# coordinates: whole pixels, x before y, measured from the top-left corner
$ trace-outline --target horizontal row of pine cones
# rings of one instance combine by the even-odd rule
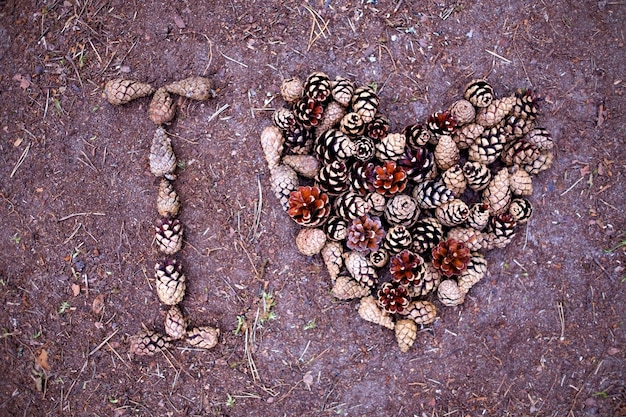
[[[509,96],[497,98],[491,85],[484,79],[473,80],[464,89],[463,96],[444,111],[435,112],[424,122],[406,126],[400,133],[390,132],[390,120],[378,111],[380,99],[371,86],[357,86],[345,77],[331,79],[324,72],[314,72],[303,82],[296,77],[282,81],[281,94],[287,105],[273,112],[273,124],[261,132],[261,144],[271,175],[271,185],[278,200],[290,217],[302,227],[296,238],[298,250],[308,256],[321,254],[332,280],[332,295],[341,300],[361,299],[357,311],[364,319],[394,330],[401,350],[407,352],[415,341],[418,327],[432,323],[437,317],[436,302],[448,306],[461,305],[472,286],[484,278],[488,265],[481,252],[506,246],[514,237],[518,226],[532,216],[532,206],[527,197],[533,193],[532,177],[549,168],[553,160],[554,142],[549,132],[536,124],[539,100],[530,90],[520,89]]]
[[[153,95],[148,110],[149,118],[158,126],[153,136],[149,156],[150,172],[160,179],[156,203],[159,219],[155,229],[154,241],[158,249],[165,257],[154,266],[155,287],[160,302],[167,307],[164,325],[164,334],[154,330],[144,329],[130,338],[130,353],[136,355],[152,355],[170,347],[173,341],[184,340],[192,347],[204,349],[213,348],[218,342],[220,330],[209,326],[189,326],[188,321],[184,316],[179,305],[183,300],[186,289],[186,277],[179,259],[174,256],[183,248],[183,226],[178,217],[181,204],[180,198],[174,187],[175,173],[177,161],[170,139],[163,125],[172,121],[176,112],[176,105],[170,93],[195,100],[205,100],[213,96],[213,84],[209,79],[202,77],[191,77],[156,89],[149,84],[127,79],[115,79],[106,83],[103,95],[112,105],[121,105],[138,98]]]

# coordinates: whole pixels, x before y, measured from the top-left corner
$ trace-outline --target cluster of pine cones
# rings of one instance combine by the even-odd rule
[[[444,111],[435,112],[425,122],[408,125],[399,133],[390,132],[389,119],[378,112],[379,98],[372,87],[359,86],[342,76],[332,80],[323,72],[314,72],[303,82],[296,77],[285,80],[281,86],[281,95],[289,106],[275,111],[272,124],[261,132],[261,144],[271,175],[271,187],[289,217],[303,227],[295,239],[300,252],[308,256],[321,254],[333,283],[332,295],[341,300],[361,299],[357,311],[364,319],[394,330],[401,350],[407,352],[416,340],[417,327],[432,323],[438,315],[434,301],[450,307],[461,304],[471,287],[484,277],[488,263],[480,252],[506,246],[515,235],[517,226],[527,221],[532,214],[532,205],[526,198],[532,194],[532,177],[550,167],[553,159],[554,142],[546,129],[536,125],[537,97],[529,90],[520,89],[510,96],[496,99],[492,86],[484,79],[473,80],[464,89],[463,96]]]
[[[185,296],[186,280],[180,261],[174,257],[181,249],[183,242],[183,226],[178,218],[181,202],[173,184],[177,162],[169,137],[163,125],[173,120],[176,112],[176,106],[171,94],[175,94],[195,100],[205,100],[213,95],[212,82],[205,77],[191,77],[155,90],[150,84],[124,79],[115,79],[106,83],[103,96],[113,105],[125,104],[135,99],[153,94],[148,111],[150,119],[157,125],[150,150],[149,161],[151,173],[160,179],[156,205],[159,216],[154,239],[158,249],[165,257],[154,266],[156,291],[160,301],[168,308],[165,319],[165,335],[153,330],[144,329],[130,339],[130,352],[135,355],[152,355],[170,347],[174,340],[184,340],[190,345],[197,348],[210,349],[218,343],[219,329],[207,326],[190,327],[179,306]]]

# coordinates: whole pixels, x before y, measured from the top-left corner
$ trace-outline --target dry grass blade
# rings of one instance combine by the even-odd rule
[[[13,178],[20,166],[22,165],[26,158],[29,152],[32,142],[30,142],[25,148],[10,174],[10,178]]]
[[[307,49],[307,53],[316,41],[322,36],[326,37],[325,33],[327,30],[328,22],[323,19],[319,13],[315,11],[309,6],[305,4],[304,7],[312,16],[312,22]],[[317,26],[317,31],[315,30]]]
[[[254,219],[253,225],[248,236],[248,240],[255,241],[260,236],[258,233],[258,229],[260,225],[260,219],[262,210],[263,202],[263,195],[260,180],[257,176],[258,191],[259,197],[255,208]]]
[[[110,339],[118,333],[119,329],[117,330],[115,330],[112,334],[108,336],[96,347],[90,352],[89,352],[88,356],[90,356],[97,352],[99,350],[106,344],[107,344]]]
[[[260,377],[255,363],[253,357],[252,353],[251,348],[252,339],[254,339],[254,334],[256,327],[256,323],[258,319],[259,315],[259,310],[257,309],[255,320],[255,324],[251,335],[248,327],[247,326],[244,335],[245,342],[244,349],[248,363],[249,368],[254,382],[260,381]]]

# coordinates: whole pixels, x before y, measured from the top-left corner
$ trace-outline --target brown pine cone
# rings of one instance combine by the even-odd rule
[[[365,133],[368,137],[372,139],[377,141],[382,139],[386,137],[388,133],[389,129],[389,122],[388,118],[381,114],[377,113],[373,120],[366,126]]]
[[[166,315],[165,322],[165,332],[171,339],[176,340],[183,338],[186,334],[186,322],[182,313],[180,309],[177,305],[172,305],[169,309]]]
[[[390,258],[390,272],[392,276],[392,280],[397,283],[405,286],[413,284],[417,286],[421,285],[419,281],[421,281],[424,273],[424,261],[422,257],[406,249]]]
[[[435,163],[434,154],[428,148],[424,147],[414,149],[410,147],[406,147],[403,155],[396,161],[406,172],[409,179],[416,183],[420,183],[426,180],[430,180],[436,177],[437,173],[437,167]]]
[[[183,240],[183,228],[181,223],[178,219],[166,217],[162,217],[155,228],[156,231],[155,238],[158,250],[165,254],[171,255],[177,253],[182,248]]]
[[[371,295],[371,290],[369,287],[365,287],[361,285],[355,280],[348,276],[339,276],[336,280],[333,287],[331,292],[334,297],[340,300],[345,300],[343,301],[354,299],[361,298]]]
[[[304,84],[304,95],[315,101],[322,103],[326,101],[331,95],[331,82],[327,74],[318,71],[313,73],[309,75]]]
[[[548,130],[542,127],[536,127],[528,133],[527,137],[527,141],[535,146],[539,149],[543,151],[552,151],[554,147],[554,141],[551,135]]]
[[[157,125],[167,123],[174,119],[176,111],[176,105],[170,94],[164,88],[160,88],[154,93],[148,109],[149,118]]]
[[[509,169],[509,186],[513,195],[526,196],[532,195],[533,191],[532,179],[529,173],[523,169],[518,166],[514,166]]]
[[[467,161],[463,167],[463,171],[468,183],[468,185],[472,190],[476,191],[480,191],[486,188],[489,184],[491,180],[492,175],[490,169],[484,164],[479,162],[475,162]]]
[[[436,268],[446,277],[450,277],[458,275],[465,270],[470,259],[470,251],[464,244],[453,239],[448,239],[441,242],[431,251],[432,257],[432,265]]]
[[[387,197],[390,197],[398,193],[401,193],[405,189],[407,181],[407,175],[403,168],[392,161],[388,161],[374,168],[374,175],[373,184],[375,191]]]
[[[281,108],[274,111],[272,119],[275,126],[284,131],[295,129],[297,122],[295,115],[291,110],[285,108]]]
[[[317,187],[305,186],[301,186],[295,191],[291,192],[288,202],[288,213],[290,217],[300,225],[308,227],[316,227],[324,223],[328,218],[331,209],[328,196]]]
[[[482,126],[475,123],[469,123],[458,130],[454,133],[453,138],[459,149],[466,149],[470,147],[480,135],[484,132],[485,128]]]
[[[504,151],[501,158],[504,163],[509,166],[516,165],[524,165],[531,164],[539,157],[540,151],[535,145],[523,140],[519,140],[509,145]]]
[[[406,140],[405,136],[399,133],[394,133],[386,136],[374,145],[376,150],[375,155],[380,161],[396,161],[405,155]]]
[[[365,216],[369,210],[369,206],[365,199],[356,193],[352,192],[348,192],[336,198],[335,203],[335,209],[337,214],[343,219],[351,221],[351,220]]]
[[[421,209],[433,209],[446,202],[454,198],[453,192],[445,187],[446,186],[436,181],[426,181],[419,184],[414,188],[413,195]]]
[[[383,248],[389,251],[389,253],[393,255],[402,251],[402,250],[411,248],[412,242],[412,236],[409,230],[403,226],[400,225],[392,227],[388,230],[383,242]]]
[[[486,248],[487,244],[486,239],[486,235],[480,231],[472,228],[456,227],[449,230],[446,236],[447,239],[453,239],[464,244],[466,248],[472,251],[477,251]]]
[[[324,108],[321,102],[315,100],[305,96],[297,102],[294,108],[294,113],[297,119],[305,129],[311,129],[317,126],[321,123],[321,119],[323,118]]]
[[[332,283],[336,280],[343,266],[343,246],[340,242],[328,241],[327,242],[321,251],[321,255],[329,273]]]
[[[405,194],[397,194],[389,200],[386,206],[384,214],[387,221],[392,225],[401,225],[407,227],[411,227],[417,219],[420,213],[416,200]]]
[[[355,158],[363,162],[367,162],[373,159],[375,155],[376,148],[373,140],[368,137],[362,136],[354,141],[355,145]]]
[[[509,114],[505,118],[503,122],[502,121],[504,131],[509,135],[515,138],[521,138],[531,131],[535,126],[534,121],[513,116]]]
[[[149,84],[118,78],[108,81],[105,85],[103,92],[103,97],[106,98],[109,103],[113,105],[119,105],[127,103],[135,99],[147,96],[151,94],[156,90]]]
[[[334,100],[341,104],[342,106],[347,107],[350,105],[353,95],[355,87],[351,81],[346,78],[342,77],[337,77],[331,84],[332,89],[331,93]]]
[[[130,341],[130,346],[129,350],[131,354],[139,356],[151,356],[157,353],[165,350],[171,347],[170,339],[154,331],[147,330],[143,330],[135,335],[131,336]]]
[[[487,188],[483,192],[483,201],[489,205],[489,211],[492,216],[506,211],[511,201],[511,191],[509,185],[509,174],[507,168],[502,168],[494,175]]]
[[[465,222],[469,215],[469,208],[465,202],[459,199],[453,199],[438,206],[435,210],[435,216],[443,226],[452,227],[459,225]]]
[[[368,214],[375,216],[379,216],[383,215],[387,206],[387,199],[383,195],[376,192],[371,192],[365,196],[365,200],[369,206]]]
[[[310,155],[285,155],[282,159],[282,163],[290,167],[300,175],[306,178],[313,179],[318,173],[320,169],[320,163],[318,159],[314,156]]]
[[[358,307],[358,314],[365,320],[373,323],[378,324],[389,329],[393,330],[395,326],[393,319],[389,314],[383,311],[378,305],[374,297],[370,295],[362,298],[360,303]]]
[[[288,103],[294,103],[298,101],[302,96],[304,91],[304,87],[302,82],[298,77],[292,77],[283,81],[280,88],[281,94],[284,100]]]
[[[457,197],[461,196],[467,188],[467,180],[461,167],[459,164],[455,164],[441,174],[441,179],[443,184],[447,189],[451,190],[453,194]]]
[[[464,94],[464,98],[469,101],[476,107],[487,107],[493,100],[494,96],[494,92],[492,87],[488,84],[486,80],[482,79],[477,79],[472,81],[466,85]]]
[[[447,135],[451,134],[455,130],[456,122],[449,111],[445,111],[441,112],[437,111],[428,118],[427,122],[427,126],[430,131],[435,135]]]
[[[478,231],[482,231],[488,223],[490,215],[488,203],[481,202],[483,203],[476,203],[471,206],[469,214],[467,221],[467,225],[472,228]]]
[[[538,111],[537,104],[537,98],[533,94],[531,90],[521,88],[517,89],[514,97],[516,98],[515,104],[511,112],[512,115],[519,118],[529,120],[535,120]]]
[[[442,276],[438,269],[433,266],[431,262],[425,262],[423,269],[422,280],[415,285],[409,285],[408,287],[410,296],[415,298],[420,297],[424,297],[428,295],[432,292],[436,290],[442,280]]]
[[[345,219],[338,216],[331,216],[328,220],[323,226],[328,239],[335,241],[342,241],[346,239],[349,222]]]
[[[182,271],[181,265],[174,259],[165,259],[165,260],[156,264],[155,267],[156,292],[160,300],[163,304],[172,306],[180,303],[184,297],[186,288],[186,278]]]
[[[457,127],[459,127],[473,122],[476,116],[476,112],[474,106],[467,100],[462,99],[456,101],[450,106],[449,111],[450,115],[454,120]]]
[[[500,123],[510,112],[515,104],[516,99],[514,96],[510,96],[494,100],[487,106],[479,110],[476,114],[476,123],[486,127],[491,127]]]
[[[409,314],[408,312],[407,318],[409,318],[417,324],[422,325],[431,324],[436,320],[437,314],[436,306],[430,302],[426,301],[414,301],[410,303],[408,308]]]
[[[368,287],[373,287],[378,281],[378,275],[375,268],[364,254],[354,251],[352,251],[344,254],[344,263],[347,270],[352,277],[363,286]]]
[[[385,235],[385,231],[379,218],[366,215],[362,217],[353,219],[348,228],[346,245],[349,249],[360,252],[366,255],[373,251],[377,251]]]
[[[407,144],[413,149],[416,149],[425,145],[430,142],[433,136],[429,129],[421,123],[409,125],[403,129],[402,134],[405,136]]]
[[[493,216],[490,220],[490,229],[493,234],[497,237],[503,237],[509,239],[509,242],[515,235],[515,231],[516,221],[514,217],[510,213],[506,212]]]
[[[461,273],[458,278],[458,286],[460,290],[466,293],[477,283],[483,278],[487,270],[487,262],[481,254],[473,253],[466,270]]]
[[[350,112],[345,114],[342,118],[339,123],[339,127],[341,132],[351,137],[355,137],[360,135],[364,132],[365,128],[365,124],[363,120],[359,114],[355,112]]]
[[[356,145],[349,137],[338,130],[334,129],[329,129],[318,137],[315,144],[315,153],[320,157],[322,164],[329,164],[336,160],[346,160],[356,154]]]
[[[180,199],[172,184],[168,179],[162,178],[159,185],[157,200],[157,210],[160,216],[165,217],[174,217],[178,214],[180,206]]]
[[[552,164],[554,155],[551,151],[542,151],[534,161],[530,164],[524,165],[524,169],[531,175],[535,175],[548,169],[549,169]]]
[[[474,161],[489,165],[498,159],[504,149],[508,137],[502,128],[498,126],[493,127],[485,130],[475,141],[475,143],[470,146],[468,156],[469,161]]]
[[[393,314],[400,314],[404,315],[408,314],[408,307],[410,303],[410,297],[406,287],[393,282],[387,282],[382,284],[377,293],[377,304],[386,312]]]
[[[337,124],[342,120],[346,113],[346,109],[339,103],[335,101],[331,101],[326,107],[324,111],[322,120],[316,129],[316,134],[319,135],[324,132],[333,127]]]
[[[171,83],[165,86],[166,90],[177,95],[195,100],[202,101],[206,100],[214,96],[213,85],[212,81],[206,77],[194,76],[182,80]]]
[[[205,349],[210,349],[216,346],[219,339],[220,329],[214,328],[207,326],[199,326],[201,327],[196,327],[188,331],[186,340],[188,344],[196,348]]]
[[[315,178],[315,185],[330,196],[336,196],[346,192],[350,184],[349,178],[349,174],[346,163],[340,160],[336,160],[322,166]]]
[[[446,306],[455,306],[459,305],[463,303],[465,299],[466,292],[460,289],[456,281],[449,279],[441,282],[438,288],[437,295],[440,302]]]
[[[381,268],[385,266],[389,261],[389,255],[388,251],[382,248],[377,249],[379,250],[370,253],[369,258],[372,265],[377,268]]]
[[[368,86],[363,86],[356,89],[353,94],[351,103],[352,105],[353,111],[359,114],[365,124],[370,123],[375,117],[379,103],[379,98],[375,92]]]
[[[395,328],[395,334],[397,342],[401,352],[405,353],[409,351],[416,339],[417,335],[417,327],[416,323],[412,320],[408,319],[401,319],[396,321]]]
[[[509,212],[517,224],[521,224],[525,223],[529,220],[532,215],[533,211],[532,204],[527,199],[521,198],[516,198],[511,201],[509,208]]]
[[[435,148],[434,155],[437,166],[444,171],[459,163],[460,159],[460,153],[458,148],[451,136],[445,135],[440,135],[439,140]]]
[[[177,162],[172,148],[170,139],[167,134],[164,128],[158,127],[155,132],[152,142],[149,156],[150,170],[155,176],[162,176],[168,179],[172,180],[176,178],[174,174]]]
[[[299,182],[297,174],[293,169],[286,165],[277,165],[271,172],[270,184],[274,194],[285,211],[289,211],[289,202],[291,193],[297,190]]]
[[[300,253],[306,256],[313,256],[319,253],[326,243],[326,236],[323,230],[314,228],[302,228],[296,237],[296,246]]]
[[[412,244],[411,249],[417,253],[423,253],[428,251],[437,245],[443,237],[443,225],[435,218],[430,217],[419,220],[412,228]]]
[[[274,170],[279,165],[281,156],[284,148],[284,138],[280,129],[275,126],[267,126],[262,131],[260,140],[265,158],[267,162],[270,172]]]
[[[284,145],[291,154],[298,155],[306,155],[310,154],[314,143],[314,136],[312,131],[307,129],[297,121],[295,126],[288,130],[283,131],[284,137]]]

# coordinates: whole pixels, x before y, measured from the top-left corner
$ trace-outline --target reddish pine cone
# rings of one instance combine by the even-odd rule
[[[438,269],[441,273],[447,277],[458,275],[465,270],[470,259],[470,251],[464,244],[453,239],[449,239],[439,243],[438,246],[432,249],[432,263],[434,267]]]
[[[421,257],[406,249],[391,258],[390,263],[390,270],[393,281],[401,285],[408,285],[421,277],[421,273],[423,261]]]
[[[381,221],[378,217],[370,217],[368,214],[359,218],[353,220],[348,229],[347,240],[346,245],[351,249],[366,254],[378,250],[385,235],[385,231],[382,226]]]
[[[435,134],[444,135],[453,132],[456,125],[456,122],[449,111],[445,111],[441,112],[436,112],[429,117],[427,121],[427,126],[430,131]]]
[[[385,196],[389,197],[401,192],[405,189],[407,180],[407,175],[404,169],[392,161],[386,161],[383,165],[375,167],[374,172],[374,179],[373,183],[376,192]]]
[[[379,306],[385,311],[394,314],[396,313],[401,314],[408,314],[408,307],[410,303],[410,298],[406,287],[390,282],[385,282],[377,292]]]
[[[317,187],[305,186],[301,186],[297,190],[290,193],[288,204],[288,214],[298,223],[304,226],[315,227],[323,223],[327,218],[330,213],[330,206],[328,196]]]
[[[318,125],[321,121],[323,114],[324,109],[322,103],[313,99],[307,97],[303,97],[296,105],[294,112],[297,118],[302,124],[305,128],[309,129]]]

